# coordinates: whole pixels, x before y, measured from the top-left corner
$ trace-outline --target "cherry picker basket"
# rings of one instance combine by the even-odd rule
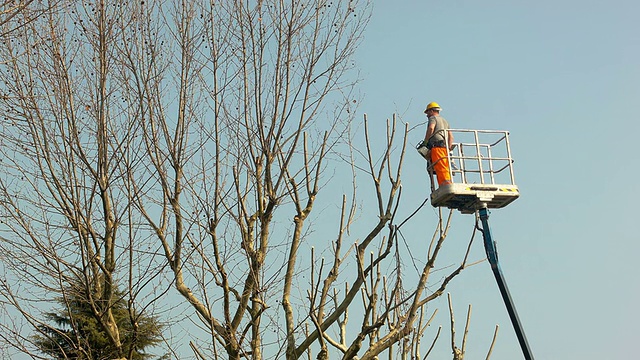
[[[511,154],[508,131],[484,130],[450,129],[454,139],[452,150],[448,155],[448,160],[452,183],[436,187],[437,182],[434,178],[433,165],[425,153],[427,148],[418,143],[417,150],[427,161],[427,171],[429,175],[431,184],[431,204],[435,207],[445,207],[459,210],[463,213],[472,213],[481,207],[494,208],[503,208],[519,197],[519,191],[514,179],[513,160]]]

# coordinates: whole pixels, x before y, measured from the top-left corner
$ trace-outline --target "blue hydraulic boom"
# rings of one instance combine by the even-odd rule
[[[492,238],[491,232],[488,221],[489,217],[489,212],[487,208],[483,207],[478,210],[480,219],[482,223],[482,234],[483,234],[485,250],[490,264],[512,323],[514,328],[520,345],[526,360],[532,360],[534,359],[523,329],[514,304],[509,292],[506,282],[502,273],[498,259],[498,255],[495,242]]]

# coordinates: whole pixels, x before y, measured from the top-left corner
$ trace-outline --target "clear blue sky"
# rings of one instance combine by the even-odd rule
[[[443,115],[456,128],[509,130],[521,198],[507,208],[491,212],[491,226],[497,241],[501,264],[536,359],[572,360],[640,358],[636,343],[640,338],[637,325],[640,321],[640,285],[637,259],[640,249],[636,212],[640,197],[636,188],[640,174],[635,145],[640,129],[637,110],[640,99],[640,27],[640,3],[632,1],[409,1],[377,1],[358,57],[363,79],[360,89],[364,97],[360,107],[383,132],[383,121],[394,113],[413,126],[426,121],[422,111],[428,101],[438,101],[443,108]],[[500,332],[492,360],[509,360],[523,358],[487,262],[470,269],[451,287],[461,334],[467,304],[474,304],[468,358],[485,358],[494,324],[500,324]],[[403,182],[409,213],[426,197],[424,162],[411,150],[406,159]],[[451,242],[466,243],[473,225],[472,216],[456,214]],[[437,218],[432,209],[420,212],[429,233]],[[449,359],[448,332],[440,342],[440,352]],[[418,142],[424,134],[424,126],[410,134],[410,144]],[[419,249],[415,234],[404,231],[410,246]],[[481,241],[474,244],[474,258],[482,257]],[[437,304],[446,313],[445,302]]]

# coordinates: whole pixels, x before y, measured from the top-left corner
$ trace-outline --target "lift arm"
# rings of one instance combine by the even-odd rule
[[[498,261],[498,256],[496,247],[491,235],[490,227],[488,222],[489,214],[487,207],[483,207],[478,210],[481,222],[482,222],[482,231],[484,240],[484,244],[487,256],[496,280],[509,315],[525,358],[527,360],[532,360],[534,359],[528,343],[522,326],[508,289]]]

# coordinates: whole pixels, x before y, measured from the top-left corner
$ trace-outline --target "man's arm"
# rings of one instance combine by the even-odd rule
[[[424,141],[426,143],[433,134],[435,130],[435,122],[432,122],[430,121],[427,127],[427,129]]]
[[[447,130],[448,136],[448,140],[449,150],[453,150],[454,144],[453,145],[454,139],[452,132],[449,130]]]

